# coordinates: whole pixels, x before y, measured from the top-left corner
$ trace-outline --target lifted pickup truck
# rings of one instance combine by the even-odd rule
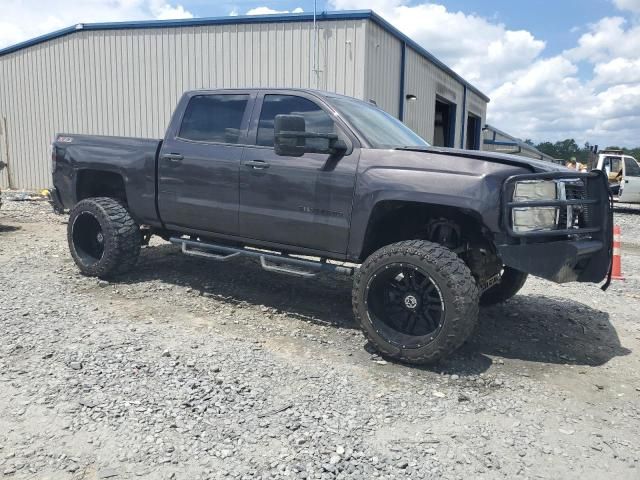
[[[434,148],[399,121],[370,103],[327,92],[285,89],[236,89],[186,92],[180,101],[163,140],[60,134],[54,143],[52,203],[57,211],[69,209],[68,240],[72,257],[83,274],[104,277],[124,273],[135,265],[141,247],[153,234],[179,245],[184,253],[225,261],[242,254],[259,259],[264,269],[307,277],[329,270],[355,275],[352,294],[354,314],[366,337],[387,357],[411,363],[432,363],[459,348],[475,328],[479,305],[501,302],[516,294],[530,274],[557,282],[599,282],[606,278],[611,264],[612,218],[606,175],[600,171],[580,173],[550,164],[507,155]]]

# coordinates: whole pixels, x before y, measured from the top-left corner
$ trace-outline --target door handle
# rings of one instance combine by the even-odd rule
[[[183,156],[182,154],[170,153],[168,154],[163,154],[162,158],[171,162],[178,162],[182,161],[184,157]]]
[[[250,168],[261,170],[261,169],[265,169],[269,168],[270,164],[264,161],[258,160],[250,160],[252,161],[248,161],[244,162],[244,165]]]

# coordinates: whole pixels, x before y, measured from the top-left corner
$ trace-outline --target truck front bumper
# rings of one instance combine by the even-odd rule
[[[554,172],[514,176],[507,180],[503,188],[503,203],[502,220],[504,229],[508,232],[505,241],[497,245],[498,253],[504,264],[521,271],[559,283],[575,281],[582,282],[599,282],[607,278],[610,271],[612,258],[613,224],[612,203],[606,176],[600,170],[587,173],[567,172]],[[560,181],[567,180],[580,180],[580,189],[572,193],[571,197],[548,201],[524,202],[516,202],[512,201],[515,184],[523,180],[551,180]],[[512,223],[512,209],[531,205],[555,207],[564,215],[555,230],[528,232],[515,232]],[[571,213],[578,209],[582,212],[579,217]]]
[[[604,242],[596,240],[580,240],[576,241],[561,241],[523,245],[498,245],[498,252],[504,264],[521,271],[559,283],[564,283],[573,281],[586,282],[600,282],[606,277],[610,263],[610,254]]]

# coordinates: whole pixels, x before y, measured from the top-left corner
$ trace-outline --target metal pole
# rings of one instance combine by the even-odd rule
[[[314,0],[313,24],[313,62],[314,86],[317,90],[318,86],[318,82],[317,57],[317,36],[316,13],[316,6],[317,0]]]

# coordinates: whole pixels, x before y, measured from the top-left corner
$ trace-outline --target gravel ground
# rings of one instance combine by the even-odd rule
[[[532,278],[519,295],[504,305],[483,309],[475,335],[458,353],[437,367],[420,368],[388,363],[371,353],[352,320],[349,281],[329,275],[312,281],[266,273],[248,260],[219,264],[181,256],[176,247],[155,239],[142,253],[138,269],[113,284],[80,276],[67,253],[64,217],[52,215],[44,202],[7,202],[0,211],[0,319],[3,337],[0,347],[0,477],[28,479],[374,478],[640,478],[640,327],[637,313],[640,308],[640,208],[619,205],[615,221],[623,226],[625,282],[615,282],[606,294],[593,285],[557,285]]]

